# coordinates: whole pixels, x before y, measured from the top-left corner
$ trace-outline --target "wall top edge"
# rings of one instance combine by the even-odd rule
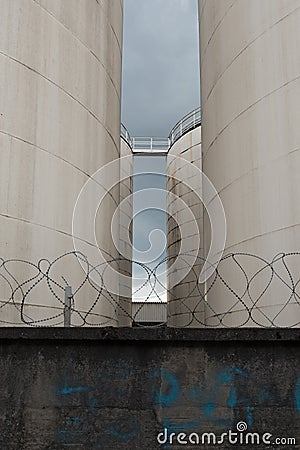
[[[58,327],[52,328],[4,327],[0,327],[0,340],[45,341],[76,340],[85,341],[125,341],[130,342],[147,341],[184,342],[188,341],[197,342],[221,342],[230,341],[234,342],[239,341],[249,342],[256,341],[276,342],[285,341],[296,341],[300,343],[300,328],[231,328],[221,329],[169,328],[164,326],[159,328],[135,328],[127,327],[117,328],[113,327],[93,328],[62,328]]]

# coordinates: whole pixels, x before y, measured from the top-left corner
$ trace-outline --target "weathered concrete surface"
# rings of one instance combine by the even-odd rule
[[[214,185],[223,203],[227,222],[227,235],[225,253],[238,252],[251,253],[270,260],[279,252],[293,252],[300,247],[300,210],[299,206],[300,130],[299,126],[300,68],[299,46],[300,42],[300,0],[199,0],[201,63],[202,154],[203,171]],[[268,318],[276,318],[278,326],[290,326],[297,313],[297,302],[292,302],[285,306],[286,287],[277,280],[253,309],[252,319],[265,326],[269,326]],[[232,301],[230,292],[220,282],[208,295],[208,302],[213,311],[226,311],[232,306],[231,313],[228,317],[227,326],[238,326],[243,320],[243,312]],[[227,266],[224,278],[233,289],[239,291],[240,283],[233,266]],[[268,282],[269,274],[264,270],[252,291],[253,297],[258,297]],[[210,247],[210,224],[208,216],[204,213],[204,225],[205,247]],[[206,315],[206,324],[212,326],[216,317]],[[291,265],[293,273],[298,273],[298,263],[294,260]],[[242,268],[248,273],[252,273],[251,261]],[[285,268],[276,271],[284,280],[286,275]],[[275,302],[280,297],[283,302]]]
[[[183,330],[162,328],[158,330],[114,329],[19,329],[0,329],[0,374],[1,378],[0,399],[0,449],[93,449],[98,450],[180,448],[184,446],[160,446],[156,441],[157,434],[165,426],[170,430],[192,432],[214,431],[219,435],[230,428],[234,429],[239,421],[248,422],[249,431],[270,432],[275,437],[296,437],[297,445],[262,445],[234,446],[238,448],[300,449],[300,361],[299,357],[300,335],[299,330]],[[219,446],[199,446],[185,445],[184,448],[232,448],[233,446],[223,444]]]
[[[82,238],[87,228],[88,209],[73,222],[73,210],[82,188],[98,169],[119,158],[122,43],[123,15],[123,0],[100,1],[64,0],[0,0],[0,96],[1,100],[0,123],[0,172],[1,182],[0,197],[1,257],[5,259],[16,258],[35,263],[41,258],[52,260],[74,248],[73,237]],[[98,246],[113,257],[118,257],[111,236],[111,219],[120,200],[120,193],[117,186],[102,204],[95,225]],[[26,313],[34,320],[41,320],[45,314],[52,316],[53,308],[63,308],[45,294],[36,289]],[[96,327],[96,321],[111,325],[116,324],[115,309],[103,296],[94,309],[90,320]],[[1,326],[22,325],[18,307],[9,302],[2,304]],[[31,277],[30,267],[16,264],[13,269],[15,277],[21,282]],[[81,278],[82,270],[78,263],[66,278],[75,286]],[[85,235],[84,240],[88,242],[88,250],[79,249],[93,262],[89,250],[95,245],[93,232],[92,240]],[[1,300],[7,301],[11,293],[8,285],[1,282]],[[92,298],[85,286],[85,303],[79,307],[88,312],[87,299]],[[115,275],[112,280],[117,283],[119,278]]]
[[[199,126],[185,134],[173,144],[167,156],[167,209],[169,216],[167,223],[168,234],[167,247],[169,274],[168,302],[169,310],[168,326],[187,327],[199,327],[201,323],[205,323],[204,304],[199,291],[195,287],[195,280],[198,280],[203,266],[203,229],[202,180],[201,176],[202,164],[201,141],[201,127]]]

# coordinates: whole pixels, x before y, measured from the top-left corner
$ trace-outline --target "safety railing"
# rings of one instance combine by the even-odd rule
[[[168,137],[156,137],[136,136],[132,138],[125,126],[121,123],[121,136],[129,145],[134,153],[153,154],[166,154],[174,143],[187,132],[192,130],[201,124],[201,108],[198,107],[180,119],[172,129]]]
[[[132,139],[127,129],[124,124],[121,123],[121,130],[120,134],[123,139],[130,147],[131,149],[133,146]]]
[[[176,123],[176,124],[172,129],[169,135],[169,139],[170,147],[181,137],[186,133],[191,130],[195,128],[201,124],[201,108],[199,107],[197,108],[186,115]]]
[[[169,149],[170,143],[169,144],[169,139],[165,137],[133,137],[132,140],[133,145],[132,146],[133,152],[136,153],[142,152],[143,153],[167,153]]]

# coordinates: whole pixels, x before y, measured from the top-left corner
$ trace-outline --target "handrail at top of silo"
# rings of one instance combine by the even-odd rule
[[[133,153],[167,153],[174,143],[186,133],[201,125],[201,107],[198,107],[181,118],[172,129],[168,137],[142,136],[136,136],[132,138],[124,124],[121,123],[121,137],[130,147]]]
[[[133,153],[139,153],[164,154],[168,152],[170,146],[169,139],[165,137],[149,136],[136,136],[131,139],[133,144],[132,149]]]
[[[182,136],[187,132],[195,128],[200,125],[201,125],[201,107],[198,107],[192,111],[187,114],[177,122],[170,132],[169,137],[170,147]]]
[[[120,135],[123,139],[129,146],[132,150],[133,144],[133,142],[131,137],[127,129],[123,123],[121,123],[121,130]]]

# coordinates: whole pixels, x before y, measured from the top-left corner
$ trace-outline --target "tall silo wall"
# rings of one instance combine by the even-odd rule
[[[221,316],[225,326],[249,325],[270,326],[290,326],[298,322],[298,297],[294,295],[290,275],[280,260],[268,267],[266,263],[271,261],[278,252],[297,252],[300,248],[300,209],[299,205],[300,135],[300,59],[299,55],[300,35],[300,0],[199,0],[201,64],[202,132],[203,170],[216,187],[225,208],[228,230],[225,254],[242,252],[259,256],[262,260],[247,255],[239,256],[240,268],[232,259],[223,262],[221,268],[224,278],[232,290],[221,283],[215,287],[207,299],[214,312],[207,319],[209,324],[217,325]],[[291,275],[299,274],[299,266],[293,256],[286,256]],[[249,278],[248,283],[241,267],[245,270]],[[205,231],[210,227],[205,219]],[[236,299],[243,297],[243,303]]]
[[[119,265],[120,279],[120,292],[119,301],[118,326],[131,326],[132,322],[132,238],[133,240],[132,231],[133,199],[133,159],[132,150],[129,142],[122,138],[121,139],[120,181],[120,196],[119,219],[119,247],[120,261]]]
[[[172,146],[167,157],[167,211],[168,215],[167,230],[167,264],[169,273],[168,278],[168,325],[176,327],[200,327],[204,325],[205,302],[203,296],[203,287],[197,283],[203,264],[203,208],[201,200],[202,193],[201,172],[202,165],[201,150],[201,127],[199,126],[180,137]],[[198,189],[194,189],[196,182]]]
[[[0,209],[1,243],[1,257],[20,259],[36,263],[40,258],[54,259],[60,255],[73,250],[72,233],[72,214],[77,197],[84,184],[95,171],[113,160],[119,158],[121,58],[122,40],[122,1],[116,0],[35,0],[1,0],[0,35],[0,79],[1,97],[0,144],[1,196]],[[35,321],[61,312],[62,303],[47,291],[39,292],[37,288],[30,293],[30,307],[27,303],[27,313]],[[115,256],[110,235],[110,219],[119,201],[119,189],[115,188],[111,195],[104,203],[105,212],[97,229],[98,244],[109,254]],[[91,319],[91,323],[111,325],[115,323],[115,307],[100,300],[92,309],[92,301],[87,290],[76,307],[82,311],[89,311],[99,317]],[[54,277],[61,279],[62,275],[75,290],[82,280],[83,272],[79,265],[63,263]],[[19,324],[21,295],[15,297],[16,304],[12,307],[6,304],[1,309],[1,324]],[[35,270],[16,263],[11,269],[17,280],[27,280]],[[9,289],[3,280],[2,301],[6,301]],[[47,324],[62,322],[60,318]],[[83,216],[82,221],[91,219]],[[103,311],[105,318],[100,317]]]

